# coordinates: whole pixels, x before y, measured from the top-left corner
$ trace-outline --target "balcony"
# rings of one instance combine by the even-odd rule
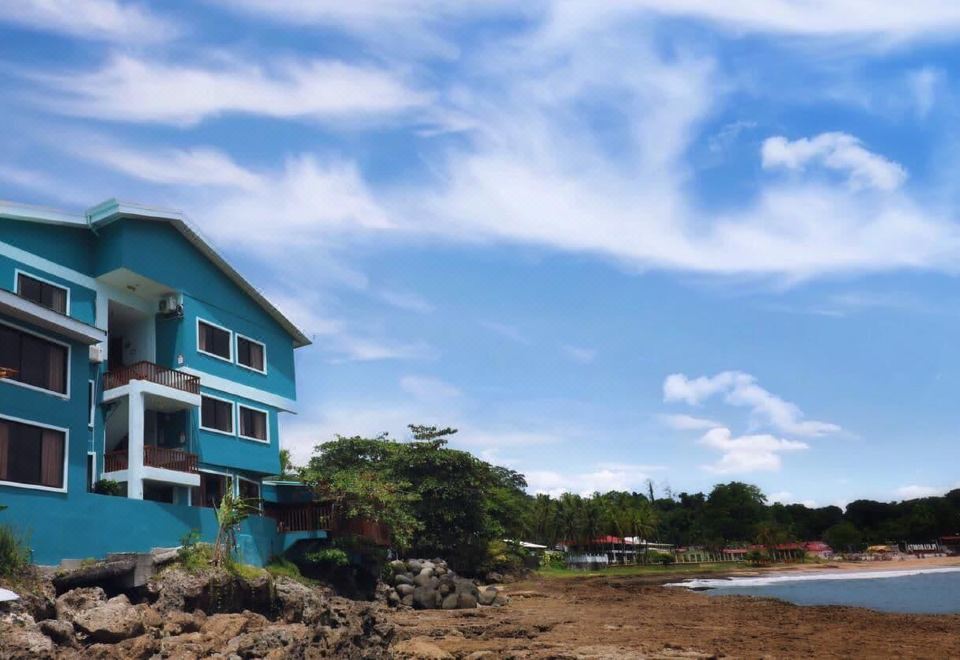
[[[104,374],[103,387],[105,392],[109,390],[125,386],[132,381],[145,381],[184,392],[189,394],[200,395],[200,381],[199,377],[171,369],[146,361],[142,361],[133,364],[120,367]]]
[[[271,504],[265,503],[265,514],[276,521],[279,533],[290,532],[324,530],[330,530],[333,508],[331,504],[311,503],[284,505]]]
[[[177,449],[165,448],[149,445],[143,447],[144,453],[143,462],[144,466],[192,474],[198,473],[197,464],[197,455]],[[109,473],[127,470],[129,466],[129,456],[127,450],[107,452],[104,456],[104,472]]]

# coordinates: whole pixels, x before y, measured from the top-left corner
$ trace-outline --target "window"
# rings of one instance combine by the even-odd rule
[[[218,506],[224,495],[226,490],[226,477],[219,474],[210,473],[201,471],[200,474],[200,487],[192,489],[192,505],[196,507],[201,507],[214,508]]]
[[[238,489],[240,498],[246,500],[251,500],[256,501],[256,505],[259,509],[261,496],[260,485],[258,482],[248,480],[243,478],[238,478]]]
[[[7,377],[8,380],[62,394],[67,394],[68,347],[46,340],[35,335],[7,326],[0,325],[0,366],[10,370],[12,374]]]
[[[95,383],[93,380],[89,380],[87,389],[88,395],[88,405],[89,409],[88,418],[88,427],[93,429],[95,418]]]
[[[62,314],[67,314],[68,289],[27,275],[23,273],[17,273],[17,294],[22,297]]]
[[[92,452],[88,452],[86,465],[87,471],[87,492],[94,492],[94,485],[96,482],[96,453]]]
[[[231,333],[227,330],[203,321],[198,321],[198,351],[232,362],[231,341]]]
[[[262,373],[266,373],[265,352],[265,345],[261,343],[239,335],[237,337],[237,361],[240,365]]]
[[[231,434],[234,432],[233,425],[233,403],[228,401],[218,399],[204,395],[201,400],[201,428]]]
[[[250,408],[239,404],[239,428],[240,436],[265,442],[268,441],[267,428],[267,415],[266,411]]]
[[[64,479],[66,434],[61,431],[0,418],[0,481],[58,489],[64,489]]]

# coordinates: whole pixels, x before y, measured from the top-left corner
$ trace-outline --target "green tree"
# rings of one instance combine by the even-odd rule
[[[859,549],[863,542],[862,535],[855,525],[847,521],[836,524],[824,532],[824,541],[836,552],[845,552]]]
[[[767,518],[766,499],[762,492],[757,486],[739,482],[716,485],[707,498],[704,510],[707,528],[712,536],[727,542],[748,540],[753,538],[755,527]]]

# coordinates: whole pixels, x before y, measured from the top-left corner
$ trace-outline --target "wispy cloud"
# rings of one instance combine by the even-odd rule
[[[593,362],[597,355],[597,350],[592,348],[567,344],[563,344],[560,348],[561,352],[567,357],[575,362],[582,364],[589,364]]]
[[[459,388],[441,379],[427,376],[409,375],[401,378],[400,385],[402,389],[416,398],[425,402],[434,403],[458,397],[462,394]]]
[[[529,344],[530,340],[520,329],[513,325],[495,321],[483,321],[480,325],[493,333],[514,342],[525,344]]]
[[[92,71],[78,71],[71,74],[22,72],[45,90],[32,93],[35,99],[52,112],[108,120],[194,125],[207,118],[230,114],[242,114],[291,119],[350,122],[394,115],[422,106],[429,101],[429,95],[410,86],[396,73],[373,66],[352,64],[334,60],[290,61],[268,64],[232,60],[203,63],[173,63],[128,55],[115,55],[102,68]]]
[[[549,470],[530,470],[525,472],[528,483],[528,490],[533,493],[544,493],[556,497],[567,491],[585,496],[591,495],[595,492],[607,492],[613,490],[637,492],[645,492],[647,480],[656,472],[665,469],[661,465],[637,465],[613,463],[599,463],[582,472],[564,472]]]
[[[162,41],[176,36],[181,30],[173,21],[152,12],[146,3],[111,0],[15,0],[0,4],[0,21],[39,31],[59,33],[79,38],[117,42],[138,43]]]
[[[781,454],[809,449],[806,443],[779,438],[766,434],[734,437],[728,428],[716,428],[708,431],[700,440],[701,444],[711,449],[721,452],[721,458],[714,463],[702,466],[708,471],[718,474],[740,474],[761,471],[778,471],[782,466]]]
[[[658,416],[662,423],[672,429],[679,430],[702,431],[723,426],[723,424],[710,419],[696,417],[684,414],[664,414]]]
[[[723,395],[724,402],[730,405],[749,408],[754,422],[769,426],[787,434],[805,436],[818,436],[839,432],[841,427],[833,423],[804,419],[804,415],[796,405],[777,396],[759,386],[754,376],[742,372],[728,371],[714,375],[690,378],[683,374],[672,374],[665,379],[663,386],[664,402],[683,402],[689,405],[698,405],[717,395]]]
[[[781,136],[770,137],[762,144],[762,164],[765,169],[783,168],[790,170],[803,170],[808,164],[818,164],[825,168],[847,174],[849,184],[853,189],[874,188],[887,191],[897,189],[906,179],[907,173],[901,165],[866,149],[858,139],[848,134],[834,132],[820,134],[812,138],[801,138],[793,141]]]

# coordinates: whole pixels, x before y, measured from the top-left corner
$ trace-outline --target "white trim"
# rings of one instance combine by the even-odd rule
[[[106,333],[101,329],[60,313],[22,297],[12,292],[0,288],[0,310],[22,321],[41,327],[50,332],[54,332],[75,341],[89,345],[98,343],[106,340]]]
[[[200,478],[198,474],[144,465],[141,474],[142,481],[160,482],[164,484],[174,484],[179,486],[192,487],[199,487],[200,483]]]
[[[18,220],[38,221],[50,224],[65,225],[73,227],[84,227],[86,223],[82,215],[48,207],[34,205],[8,201],[0,201],[0,216]]]
[[[183,366],[178,368],[179,371],[200,377],[202,386],[273,407],[286,412],[297,413],[296,401],[261,389],[246,385],[190,367]]]
[[[69,287],[15,267],[14,272],[14,286],[13,291],[18,295],[22,296],[19,285],[21,275],[34,280],[65,291],[65,310],[62,314],[66,316],[70,316],[72,291]],[[39,304],[45,307],[42,303],[36,303]],[[56,310],[48,309],[60,313]]]
[[[263,375],[267,375],[267,347],[265,343],[247,336],[237,333],[234,333],[234,348],[235,364],[240,367]],[[243,364],[239,362],[239,342],[240,338],[258,345],[262,347],[263,366],[263,370]]]
[[[199,317],[195,318],[196,324],[196,351],[201,354],[209,356],[232,364],[234,361],[234,332],[228,328]],[[227,358],[207,351],[200,348],[200,323],[228,332],[229,338],[228,344],[231,357]]]
[[[232,400],[201,392],[201,401],[198,424],[199,429],[205,431],[233,437],[237,437],[236,402]],[[202,398],[208,398],[231,404],[231,411],[230,415],[231,423],[233,428],[231,432],[224,431],[219,429],[211,428],[203,426]]]
[[[102,402],[105,403],[133,395],[144,394],[170,401],[174,401],[182,404],[187,407],[199,408],[201,404],[200,395],[194,394],[146,380],[133,379],[128,384],[107,390],[103,393]]]
[[[0,379],[0,383],[13,385],[25,388],[50,395],[65,400],[70,400],[71,388],[71,371],[72,347],[66,343],[27,329],[15,324],[4,321],[0,321],[0,325],[12,328],[21,332],[26,333],[66,348],[66,369],[65,378],[66,392],[64,393],[21,382],[20,381],[7,378]]]
[[[88,421],[88,428],[92,430],[95,426],[96,394],[96,385],[95,381],[91,379],[92,380],[88,380],[88,392],[89,400],[88,404],[89,408]]]
[[[60,427],[27,419],[15,417],[8,415],[0,414],[0,419],[4,419],[12,422],[62,432],[64,435],[64,445],[63,484],[62,488],[58,488],[46,486],[6,481],[0,481],[0,486],[7,486],[46,491],[51,492],[59,492],[64,493],[68,492],[69,444],[69,440],[70,432],[69,428]]]
[[[236,407],[236,423],[237,435],[239,438],[269,445],[270,443],[270,411],[265,409],[237,402]],[[252,411],[264,413],[265,417],[265,423],[266,439],[261,439],[251,436],[247,436],[242,434],[240,419],[240,408],[245,408]]]

